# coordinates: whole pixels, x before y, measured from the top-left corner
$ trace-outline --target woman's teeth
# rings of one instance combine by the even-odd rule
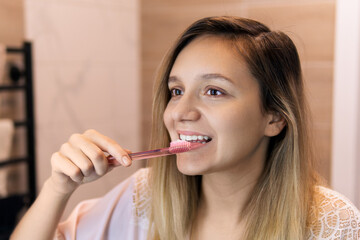
[[[180,134],[180,139],[183,140],[191,142],[198,142],[205,143],[210,141],[211,139],[210,137],[202,135],[186,135]]]

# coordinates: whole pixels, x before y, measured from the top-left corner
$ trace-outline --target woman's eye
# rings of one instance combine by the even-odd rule
[[[183,91],[179,89],[175,88],[170,90],[171,94],[172,97],[182,95],[183,93]]]
[[[219,90],[215,89],[211,88],[213,89],[208,89],[206,93],[206,94],[211,96],[215,96],[224,95],[222,94],[224,93]]]

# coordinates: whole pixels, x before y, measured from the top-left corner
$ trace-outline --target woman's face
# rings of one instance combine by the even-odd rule
[[[215,36],[207,36],[195,39],[181,51],[176,60],[170,74],[168,85],[172,95],[164,114],[164,121],[172,141],[182,138],[203,141],[207,138],[212,139],[202,147],[195,150],[177,155],[177,165],[180,172],[189,175],[200,175],[225,171],[248,171],[255,167],[262,168],[268,143],[268,137],[275,134],[271,128],[272,115],[262,113],[259,88],[257,81],[253,78],[245,64],[229,41]]]

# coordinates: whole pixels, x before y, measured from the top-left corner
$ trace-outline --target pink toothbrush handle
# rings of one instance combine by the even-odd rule
[[[172,142],[170,147],[168,148],[164,148],[146,151],[141,152],[131,153],[128,155],[130,156],[132,160],[137,160],[146,159],[163,156],[175,154],[189,151],[200,147],[204,145],[200,143],[193,143],[182,141],[178,141],[180,142]],[[115,161],[115,158],[110,155],[106,158],[110,161]]]
[[[146,151],[133,153],[129,154],[132,160],[139,160],[151,158],[174,154],[176,153],[171,153],[169,150],[169,148],[164,148],[162,149],[158,149]],[[106,158],[111,161],[115,160],[116,159],[112,156],[110,155]]]
[[[169,148],[164,148],[162,149],[158,149],[141,152],[133,153],[129,154],[132,160],[138,160],[151,158],[163,156],[174,154],[176,154],[169,151]]]

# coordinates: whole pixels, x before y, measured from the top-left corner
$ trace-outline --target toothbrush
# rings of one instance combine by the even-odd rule
[[[130,156],[132,160],[137,160],[146,159],[163,156],[169,155],[186,152],[189,151],[196,149],[202,146],[204,146],[204,144],[196,142],[189,142],[182,140],[178,140],[170,143],[170,147],[166,148],[157,149],[139,152],[131,153],[128,155]],[[110,155],[106,157],[108,158],[107,159],[111,161],[113,161],[116,159],[112,156]]]

